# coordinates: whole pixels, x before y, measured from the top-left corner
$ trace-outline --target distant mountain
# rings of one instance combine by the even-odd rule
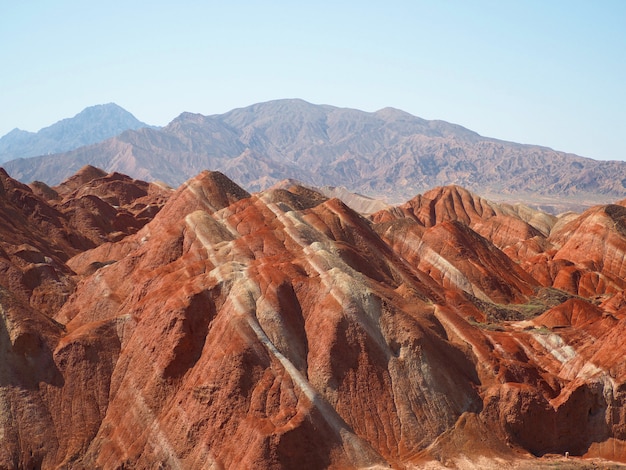
[[[435,186],[457,184],[496,200],[522,201],[553,212],[588,206],[626,197],[626,162],[598,161],[533,145],[525,145],[484,137],[460,126],[441,121],[428,121],[396,109],[386,108],[373,113],[324,105],[315,105],[298,99],[270,101],[212,116],[184,113],[162,129],[147,128],[126,132],[98,144],[61,154],[9,162],[4,166],[12,176],[26,182],[40,180],[53,184],[58,183],[88,163],[110,171],[117,171],[145,180],[160,180],[176,186],[204,169],[219,170],[250,191],[263,190],[285,179],[295,179],[309,185],[338,187],[370,197],[382,198],[389,202],[400,202]]]
[[[93,144],[115,136],[129,129],[137,129],[149,126],[138,120],[130,113],[114,103],[88,107],[72,118],[64,119],[35,133],[16,129],[0,138],[0,162],[16,159],[69,151],[87,145]]]

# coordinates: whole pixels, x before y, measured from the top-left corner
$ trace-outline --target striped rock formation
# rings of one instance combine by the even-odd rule
[[[626,461],[626,365],[622,340],[626,327],[626,302],[623,297],[623,254],[622,205],[608,205],[557,218],[519,207],[493,204],[457,187],[438,188],[405,204],[364,217],[341,202],[296,184],[251,195],[220,173],[205,171],[174,190],[88,167],[56,188],[34,183],[29,187],[0,174],[1,245],[0,300],[0,407],[0,468],[362,468],[537,468],[568,452],[570,467]]]

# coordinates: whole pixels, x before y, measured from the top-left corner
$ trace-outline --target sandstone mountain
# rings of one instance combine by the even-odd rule
[[[13,176],[24,182],[39,180],[56,185],[84,165],[89,164],[149,181],[161,181],[177,186],[206,168],[219,170],[250,191],[266,190],[284,179],[295,179],[314,186],[333,186],[397,204],[433,187],[457,184],[495,200],[522,202],[547,209],[554,213],[626,198],[626,162],[596,161],[538,146],[524,145],[483,137],[460,126],[440,121],[427,121],[396,109],[386,108],[373,113],[308,103],[301,100],[280,100],[258,104],[219,115],[206,116],[184,112],[164,128],[129,131],[102,143],[61,154],[9,162],[4,166]]]
[[[498,205],[457,186],[440,187],[366,217],[308,187],[288,183],[252,195],[218,172],[203,171],[176,190],[87,166],[58,186],[25,185],[0,172],[0,407],[0,468],[276,468],[554,468],[618,468],[626,459],[626,366],[623,339],[626,329],[625,268],[626,206],[622,203],[597,206],[581,214],[555,217],[520,206]]]
[[[138,120],[130,113],[114,103],[88,107],[72,118],[68,118],[42,129],[36,133],[15,129],[0,139],[0,163],[15,159],[32,157],[69,151],[87,145],[94,144],[115,136],[127,130],[148,127],[148,125]]]

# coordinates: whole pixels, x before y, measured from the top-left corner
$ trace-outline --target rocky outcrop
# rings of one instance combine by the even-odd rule
[[[174,191],[87,167],[70,180],[54,188],[21,185],[3,174],[2,209],[16,215],[0,251],[7,266],[0,281],[0,346],[6,359],[0,366],[1,422],[0,468],[428,468],[449,467],[499,468],[504,461],[525,469],[559,461],[555,455],[569,453],[568,466],[626,460],[624,397],[626,374],[621,343],[626,317],[618,260],[610,258],[621,242],[619,211],[610,205],[562,220],[488,202],[458,187],[442,188],[366,218],[338,200],[293,184],[251,195],[220,173],[204,171]],[[24,288],[25,263],[44,264],[38,256],[55,255],[57,297]],[[615,248],[579,253],[571,240],[582,240],[591,223],[593,240],[610,241]],[[27,216],[32,206],[47,217]],[[51,284],[51,274],[32,285]]]

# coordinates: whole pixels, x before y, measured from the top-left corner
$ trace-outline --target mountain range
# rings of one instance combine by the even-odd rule
[[[110,103],[86,108],[82,112],[71,118],[64,119],[35,133],[21,130],[17,128],[0,138],[0,163],[19,158],[26,158],[69,151],[84,146],[97,143],[115,136],[129,129],[137,129],[149,126],[135,118],[132,114],[115,104]]]
[[[212,116],[183,113],[165,127],[128,130],[103,142],[62,153],[6,162],[4,166],[12,176],[24,182],[39,180],[48,184],[57,184],[87,164],[148,181],[161,181],[176,187],[204,169],[218,170],[250,191],[264,190],[285,179],[294,179],[317,187],[330,186],[393,203],[399,203],[436,186],[457,184],[495,200],[523,202],[556,213],[573,208],[578,209],[626,197],[626,163],[617,161],[598,161],[533,145],[524,145],[483,137],[463,127],[442,121],[428,121],[393,108],[386,108],[373,113],[324,105],[317,105],[296,99],[271,101]]]
[[[175,189],[86,166],[56,186],[35,182],[25,186],[0,169],[0,468],[343,469],[445,469],[625,468],[626,456],[626,297],[626,201],[598,205],[580,214],[552,215],[521,206],[495,203],[456,185],[441,186],[365,216],[311,188],[289,182],[252,194],[219,172],[202,171]]]

